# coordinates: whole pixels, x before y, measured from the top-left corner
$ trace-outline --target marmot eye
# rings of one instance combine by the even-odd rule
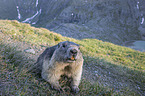
[[[64,43],[63,45],[64,49],[66,46]]]

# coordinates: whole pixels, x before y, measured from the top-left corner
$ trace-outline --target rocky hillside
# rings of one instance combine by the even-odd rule
[[[79,39],[86,38],[95,38],[111,42],[118,44],[122,44],[123,42],[132,40],[145,39],[145,25],[144,21],[145,13],[145,1],[143,0],[0,0],[0,19],[16,19],[20,21],[20,22],[29,23],[35,26],[44,27],[48,29],[52,30],[63,35],[63,36],[67,36]]]
[[[79,40],[71,38],[66,37],[43,28],[37,28],[30,26],[30,24],[21,23],[15,20],[0,20],[0,70],[1,74],[0,83],[0,93],[2,96],[13,95],[24,95],[28,96],[33,95],[46,95],[69,96],[74,96],[71,92],[69,86],[65,85],[66,86],[62,85],[66,92],[60,94],[50,88],[49,84],[46,82],[39,76],[31,72],[27,72],[29,68],[33,66],[37,59],[40,54],[44,51],[47,46],[52,46],[62,41],[72,41],[80,45],[80,50],[82,51],[84,59],[83,73],[81,82],[80,86],[80,91],[77,96],[116,96],[120,95],[127,96],[145,96],[145,64],[144,60],[145,56],[145,52],[138,51],[128,48],[116,45],[108,42],[104,42],[100,40],[94,39],[85,39]],[[61,82],[64,84],[67,79]]]

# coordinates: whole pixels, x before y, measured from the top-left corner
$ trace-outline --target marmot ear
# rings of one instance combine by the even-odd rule
[[[74,44],[77,46],[80,48],[80,45],[78,44]]]
[[[58,49],[60,47],[60,43],[58,43],[57,47],[58,45]]]
[[[80,49],[80,45],[78,44],[75,45],[79,48],[77,49]]]
[[[58,45],[58,49],[62,44],[63,43],[58,43],[57,47]]]
[[[79,47],[81,46],[79,44],[75,44]]]

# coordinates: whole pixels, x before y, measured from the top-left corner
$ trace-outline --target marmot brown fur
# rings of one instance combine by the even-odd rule
[[[73,42],[65,41],[64,42],[60,42],[60,43],[54,46],[47,48],[39,57],[36,63],[39,65],[41,65],[42,70],[41,71],[41,75],[43,79],[44,79],[51,84],[52,88],[53,88],[60,91],[61,90],[62,90],[61,86],[59,84],[58,80],[59,80],[61,75],[65,75],[72,78],[71,87],[72,91],[77,92],[79,91],[79,89],[78,87],[81,79],[83,63],[83,59],[82,54],[79,49],[79,45]]]

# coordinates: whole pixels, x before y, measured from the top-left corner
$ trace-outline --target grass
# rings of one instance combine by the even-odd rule
[[[69,40],[77,43],[80,44],[82,53],[83,53],[85,61],[84,64],[85,68],[89,67],[88,66],[92,67],[96,65],[101,67],[107,70],[108,68],[112,68],[115,70],[108,70],[113,72],[119,76],[123,76],[128,79],[133,83],[140,86],[139,92],[141,92],[145,91],[144,87],[145,81],[145,62],[144,60],[145,56],[145,52],[142,52],[136,51],[132,49],[106,42],[101,41],[96,39],[89,39],[77,40],[72,38],[64,37],[59,34],[55,33],[43,28],[37,28],[33,27],[28,24],[20,23],[18,21],[0,20],[0,34],[4,34],[2,35],[7,36],[9,37],[6,40],[0,40],[0,63],[1,69],[2,85],[1,90],[2,88],[1,94],[22,95],[32,95],[36,94],[41,95],[49,95],[53,94],[58,95],[63,95],[65,94],[70,95],[74,95],[68,91],[65,93],[57,93],[57,92],[50,89],[48,84],[44,81],[30,73],[26,73],[28,68],[33,65],[34,61],[34,59],[30,59],[22,50],[18,50],[17,46],[14,46],[15,42],[9,43],[5,41],[10,39],[16,42],[23,42],[32,46],[40,48],[42,46],[52,46],[58,43],[59,42]],[[106,96],[124,94],[132,95],[139,94],[136,92],[134,92],[129,89],[130,90],[124,90],[123,92],[119,93],[113,90],[106,87],[104,87],[96,83],[94,84],[90,83],[87,79],[83,79],[80,85],[80,90],[81,88],[79,95],[108,95]]]

